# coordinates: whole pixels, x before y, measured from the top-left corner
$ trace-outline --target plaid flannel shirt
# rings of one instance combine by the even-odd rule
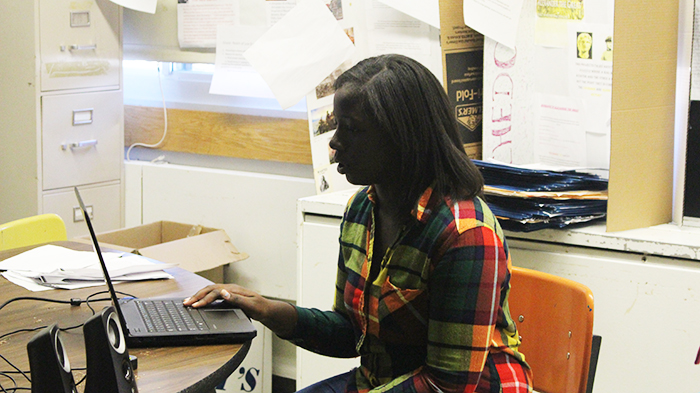
[[[368,278],[371,266],[373,243],[373,207],[371,186],[358,191],[348,203],[341,226],[339,263],[336,285],[336,297],[333,311],[298,308],[299,319],[292,342],[317,353],[339,357],[361,356],[361,365],[347,388],[348,392],[382,391],[411,392],[474,392],[489,354],[499,355],[496,363],[513,360],[531,378],[523,357],[517,350],[519,341],[515,325],[509,314],[508,299],[511,262],[503,233],[495,217],[481,199],[455,202],[435,196],[430,188],[425,191],[413,213],[415,219],[402,230],[397,240],[387,251],[376,279]],[[491,367],[503,382],[510,378],[499,374],[504,367]]]

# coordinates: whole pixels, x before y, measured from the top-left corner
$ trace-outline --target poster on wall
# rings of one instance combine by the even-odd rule
[[[217,44],[217,27],[222,26],[245,26],[264,31],[274,25],[296,6],[297,0],[276,0],[272,1],[254,0],[177,0],[177,31],[180,48],[215,48]]]
[[[483,145],[484,158],[515,164],[528,164],[539,163],[567,167],[583,167],[607,170],[609,168],[612,86],[613,42],[613,6],[604,2],[577,1],[544,3],[534,0],[525,0],[514,49],[487,38],[484,45],[484,108]]]
[[[534,17],[535,0],[526,0],[519,25],[515,48],[510,48],[488,37],[484,41],[484,70],[483,83],[484,87],[483,124],[483,160],[494,160],[510,164],[534,163],[534,137],[536,105],[532,77],[535,73],[535,46],[532,40],[535,28]],[[550,79],[553,84],[562,82]],[[554,91],[550,94],[558,95]]]
[[[240,25],[240,10],[238,0],[178,0],[177,11],[177,25],[178,37],[180,48],[215,48],[217,41],[217,28],[220,24],[229,26]]]

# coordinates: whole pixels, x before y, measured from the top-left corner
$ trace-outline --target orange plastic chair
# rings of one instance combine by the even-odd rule
[[[522,342],[520,349],[533,372],[533,387],[537,392],[548,393],[582,393],[591,392],[601,338],[593,335],[594,300],[591,290],[580,283],[550,274],[514,266],[512,270],[509,303],[510,312],[516,323]]]
[[[67,234],[64,222],[61,217],[55,214],[43,214],[20,219],[3,224],[0,224],[0,250],[10,249],[55,241],[67,240]]]

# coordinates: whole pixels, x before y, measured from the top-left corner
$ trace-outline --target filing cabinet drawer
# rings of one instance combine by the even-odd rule
[[[87,210],[92,210],[91,220],[96,233],[121,228],[121,191],[119,182],[112,184],[79,188]],[[81,214],[73,188],[43,193],[43,212],[48,213],[57,213],[64,221],[69,239],[88,234],[87,226]]]
[[[109,0],[40,0],[39,4],[41,91],[48,91],[92,87],[119,86],[121,75],[121,8]]]
[[[43,189],[47,190],[77,185],[101,182],[120,179],[123,153],[123,100],[121,90],[104,92],[47,96],[42,96],[42,157]]]

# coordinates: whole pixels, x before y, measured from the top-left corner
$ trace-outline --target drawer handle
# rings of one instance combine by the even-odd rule
[[[96,44],[90,45],[75,45],[75,44],[70,46],[69,50],[71,51],[88,50],[96,50]],[[61,46],[61,51],[65,51],[66,47],[65,46]]]
[[[63,143],[61,146],[62,150],[66,151],[69,147],[72,150],[76,149],[89,148],[97,145],[98,141],[94,139],[93,140],[89,140],[77,142],[67,143]]]
[[[74,110],[72,116],[73,126],[89,124],[93,123],[93,108],[88,109]]]

